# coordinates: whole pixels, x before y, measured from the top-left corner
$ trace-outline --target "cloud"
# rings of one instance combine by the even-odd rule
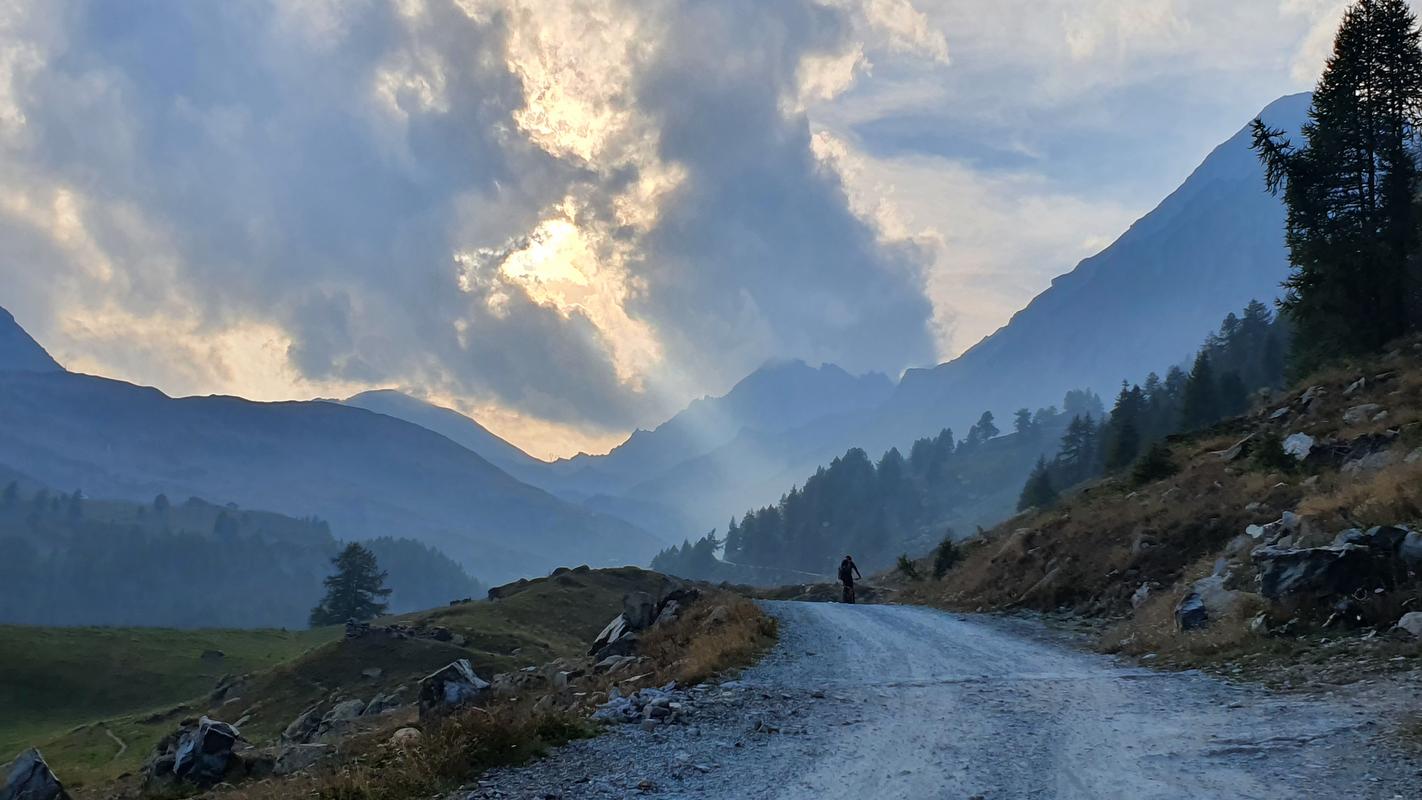
[[[10,307],[53,350],[72,364],[184,393],[222,391],[269,397],[394,384],[485,412],[512,429],[601,443],[637,424],[652,424],[696,395],[722,389],[770,356],[794,355],[891,372],[933,358],[920,252],[885,241],[851,212],[841,180],[812,157],[805,98],[833,98],[863,73],[867,46],[942,59],[947,45],[904,0],[833,7],[810,1],[639,4],[628,0],[404,0],[398,3],[112,4],[75,1],[11,3],[0,16],[0,223],[11,244],[0,269]]]

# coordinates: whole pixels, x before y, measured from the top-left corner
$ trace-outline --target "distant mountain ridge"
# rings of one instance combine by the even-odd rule
[[[16,321],[11,313],[4,308],[0,308],[0,371],[58,371],[63,369]]]
[[[479,455],[501,469],[526,482],[549,464],[532,456],[498,436],[473,419],[457,411],[430,403],[392,389],[385,389],[359,393],[340,402],[344,405],[363,409],[410,422],[442,435]]]
[[[645,563],[662,542],[627,522],[578,507],[513,478],[483,458],[446,437],[415,424],[378,413],[325,401],[261,403],[228,396],[171,398],[156,389],[55,369],[44,371],[0,370],[0,461],[47,485],[80,488],[91,495],[147,501],[162,492],[177,500],[191,495],[300,517],[313,514],[328,520],[343,540],[406,535],[440,548],[486,582],[541,573],[571,562],[605,565]],[[25,337],[7,337],[0,363],[32,363]]]

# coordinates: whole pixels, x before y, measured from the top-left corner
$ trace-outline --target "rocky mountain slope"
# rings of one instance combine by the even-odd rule
[[[464,565],[473,576],[487,580],[544,572],[558,559],[600,565],[646,563],[660,542],[631,524],[575,506],[517,480],[473,452],[430,430],[390,416],[328,402],[259,403],[233,397],[172,398],[155,389],[59,370],[44,372],[0,370],[0,459],[46,485],[82,488],[88,495],[148,501],[161,492],[176,500],[193,496],[301,517],[314,514],[328,521],[338,538],[357,539],[396,534],[433,544]]]

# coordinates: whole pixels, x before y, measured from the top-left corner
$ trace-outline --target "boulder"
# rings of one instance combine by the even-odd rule
[[[636,633],[627,632],[615,640],[602,647],[594,653],[593,658],[599,662],[611,656],[629,656],[635,653],[640,640]]]
[[[282,741],[299,743],[306,742],[315,736],[322,718],[319,712],[319,706],[314,706],[304,711],[289,724],[280,736]]]
[[[1310,455],[1314,448],[1315,444],[1314,438],[1302,432],[1292,434],[1283,440],[1282,447],[1285,452],[1298,460],[1304,460]]]
[[[1260,594],[1272,600],[1301,595],[1322,596],[1349,594],[1359,589],[1371,589],[1389,580],[1386,567],[1369,547],[1356,544],[1343,544],[1324,547],[1292,548],[1269,546],[1258,548],[1251,555],[1257,568]]]
[[[415,728],[409,727],[404,727],[395,731],[389,740],[390,744],[398,748],[407,749],[416,746],[421,742],[423,735],[421,731]]]
[[[1175,617],[1177,629],[1184,631],[1195,630],[1205,627],[1208,621],[1208,612],[1202,598],[1193,593],[1189,593],[1180,601],[1175,610]]]
[[[282,746],[276,755],[272,773],[279,776],[291,774],[307,770],[329,757],[336,751],[331,744],[317,743],[302,743]]]
[[[348,699],[340,702],[333,706],[322,718],[322,725],[325,726],[334,723],[351,720],[361,716],[365,709],[367,704],[359,699]]]
[[[651,595],[645,592],[635,591],[623,595],[623,612],[622,616],[628,628],[634,631],[644,630],[652,625],[656,618],[657,606]]]
[[[1384,410],[1381,405],[1374,403],[1366,403],[1351,407],[1344,413],[1343,420],[1345,424],[1358,424],[1370,420]]]
[[[1422,638],[1422,612],[1415,611],[1406,613],[1400,618],[1396,624],[1396,628],[1406,632],[1415,638]]]
[[[160,742],[150,763],[150,777],[162,781],[171,777],[202,787],[209,787],[223,780],[235,758],[233,751],[240,737],[237,729],[227,723],[202,716],[195,724],[190,722]]]
[[[1214,574],[1196,581],[1177,606],[1175,613],[1177,627],[1184,632],[1205,627],[1210,620],[1222,618],[1230,613],[1238,604],[1242,596],[1241,592],[1225,588],[1229,575],[1220,569]]]
[[[30,748],[19,755],[10,765],[7,771],[4,784],[0,788],[0,800],[69,800],[69,796],[56,776],[37,749]]]
[[[405,704],[401,696],[405,690],[405,686],[400,686],[386,694],[378,694],[372,698],[363,712],[362,716],[374,716],[400,707]]]
[[[467,705],[479,705],[487,696],[490,684],[479,677],[467,659],[459,659],[421,680],[419,687],[419,708],[421,715],[436,711],[445,711]]]
[[[1408,567],[1414,570],[1422,569],[1422,533],[1409,531],[1403,539],[1398,548],[1398,556]]]
[[[1152,587],[1150,583],[1142,583],[1133,593],[1130,599],[1131,604],[1133,608],[1140,608],[1149,598],[1152,592]]]
[[[598,634],[589,650],[589,655],[595,655],[603,648],[620,638],[629,630],[625,615],[619,614]]]

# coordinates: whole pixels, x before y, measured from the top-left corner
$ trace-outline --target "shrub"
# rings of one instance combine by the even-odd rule
[[[1251,461],[1254,467],[1266,472],[1292,472],[1297,466],[1297,460],[1284,450],[1282,440],[1278,433],[1270,431],[1260,436],[1251,449]]]
[[[956,545],[949,534],[944,537],[935,550],[933,568],[933,575],[935,579],[941,579],[959,560],[960,554]]]
[[[902,554],[898,557],[897,566],[897,570],[908,579],[912,581],[920,580],[921,576],[916,565],[910,557],[906,554]]]
[[[1171,458],[1169,448],[1163,443],[1156,443],[1143,455],[1133,465],[1131,476],[1132,483],[1137,486],[1146,484],[1173,476],[1179,471],[1179,467]]]

